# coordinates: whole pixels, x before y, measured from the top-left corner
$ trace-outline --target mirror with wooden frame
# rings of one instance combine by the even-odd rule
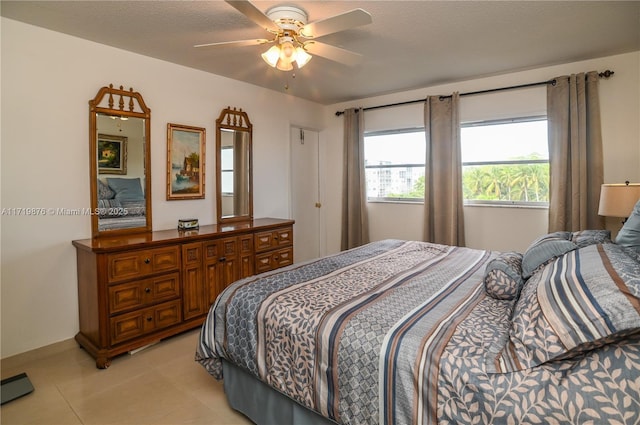
[[[150,147],[150,111],[140,94],[131,88],[127,92],[121,85],[118,89],[111,85],[100,89],[94,99],[89,101],[90,123],[90,162],[92,237],[97,237],[149,231],[152,229]]]
[[[252,172],[252,125],[249,120],[247,113],[239,109],[228,107],[222,111],[216,122],[216,189],[217,223],[240,221],[249,221],[253,219]]]

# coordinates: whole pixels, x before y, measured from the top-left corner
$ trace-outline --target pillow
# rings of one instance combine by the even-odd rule
[[[132,200],[122,200],[121,203],[127,216],[136,216],[145,215],[146,208],[144,201],[140,200],[130,201]]]
[[[617,235],[615,242],[620,245],[633,249],[640,252],[640,201],[639,199],[630,215]]]
[[[115,199],[122,200],[127,200],[140,201],[144,199],[144,197],[140,181],[140,178],[107,178],[108,185],[115,193]]]
[[[488,263],[485,272],[484,280],[485,292],[493,298],[501,300],[512,300],[518,296],[521,288],[524,281],[522,277],[522,261],[523,255],[516,252],[506,252],[499,255]]]
[[[98,199],[98,215],[100,218],[117,217],[123,216],[124,210],[122,209],[122,205],[120,201],[116,199]]]
[[[593,244],[612,243],[611,236],[611,232],[608,230],[582,230],[584,231],[572,232],[570,240],[574,243],[580,248]]]
[[[115,195],[115,192],[106,184],[105,184],[102,180],[98,179],[98,198],[99,200],[104,199],[113,199]]]
[[[522,262],[523,278],[529,278],[536,269],[550,261],[568,252],[576,249],[577,245],[569,240],[571,237],[571,232],[565,232],[561,231],[551,233],[540,237],[531,244],[524,253]]]
[[[520,370],[534,367],[553,360],[573,357],[611,342],[620,341],[630,334],[640,332],[640,262],[634,260],[625,253],[625,248],[613,243],[591,245],[568,253],[543,266],[542,270],[527,281],[515,306],[507,343],[495,359],[502,371]]]

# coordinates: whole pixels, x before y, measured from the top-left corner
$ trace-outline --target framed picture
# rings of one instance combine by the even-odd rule
[[[97,152],[98,174],[127,174],[127,137],[102,134],[98,134],[97,145]]]
[[[167,128],[167,200],[200,199],[205,198],[205,129],[202,128],[168,123]]]

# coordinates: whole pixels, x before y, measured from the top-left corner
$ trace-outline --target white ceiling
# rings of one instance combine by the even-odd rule
[[[282,72],[269,67],[260,57],[266,46],[194,48],[195,44],[256,38],[271,38],[269,34],[224,1],[1,1],[0,5],[2,16],[141,54],[269,88],[323,104],[330,104],[377,95],[462,80],[640,50],[640,1],[320,1],[298,0],[294,2],[255,1],[254,5],[264,12],[275,5],[296,4],[308,13],[309,21],[315,21],[356,8],[361,8],[372,14],[373,24],[321,37],[317,40],[365,55],[363,63],[353,68],[316,56],[303,68],[294,72]]]

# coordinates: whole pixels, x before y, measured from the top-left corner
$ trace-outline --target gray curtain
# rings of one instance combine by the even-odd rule
[[[604,229],[604,219],[597,214],[601,184],[603,183],[603,162],[598,83],[598,73],[594,71],[586,74],[582,73],[576,75],[557,77],[555,85],[548,85],[547,92],[548,135],[549,149],[550,175],[549,232],[560,231],[577,231],[587,229]]]
[[[366,206],[366,196],[364,160],[364,111],[351,108],[344,111],[344,143],[343,176],[342,220],[341,237],[341,249],[345,250],[369,243],[368,216]]]
[[[458,246],[465,246],[463,206],[459,108],[459,95],[456,91],[451,97],[430,96],[426,99],[424,109],[425,134],[426,140],[425,182],[425,241],[442,244]]]

